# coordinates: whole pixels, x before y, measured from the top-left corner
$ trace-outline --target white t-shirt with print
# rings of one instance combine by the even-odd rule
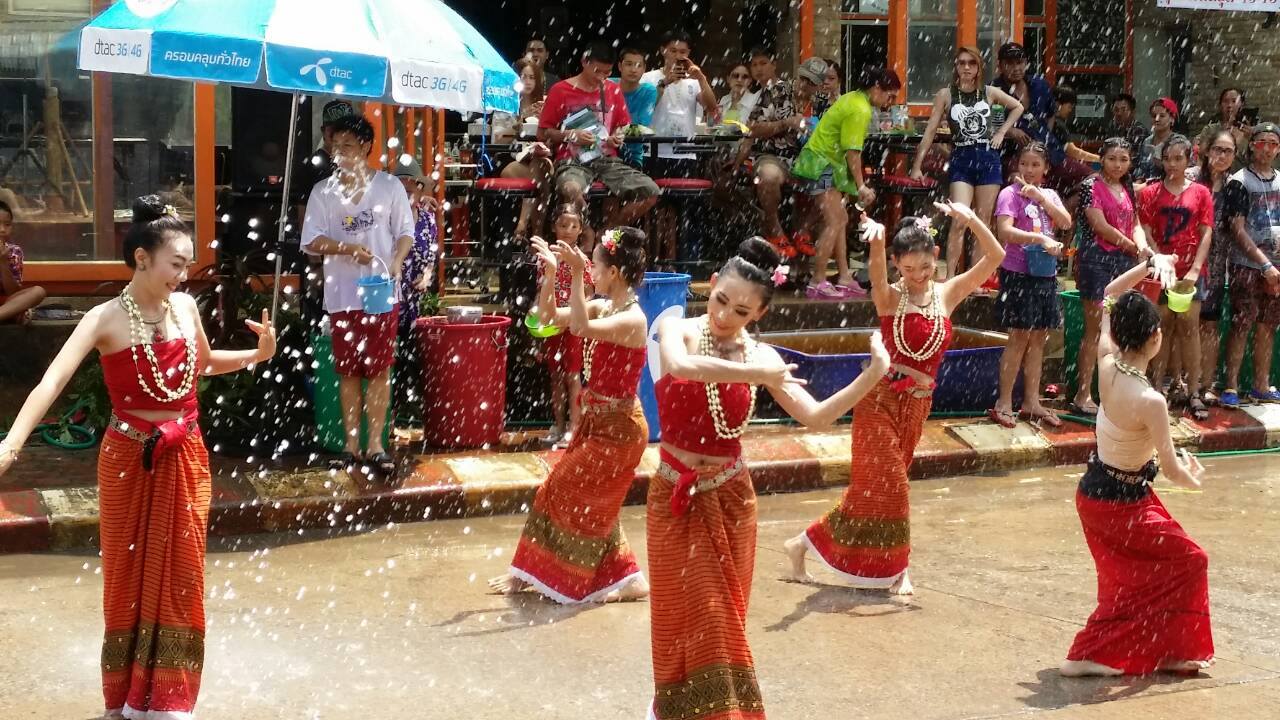
[[[335,177],[317,184],[313,189],[307,204],[300,245],[306,253],[317,238],[322,236],[338,242],[363,246],[378,258],[369,266],[362,265],[348,255],[323,255],[325,310],[329,313],[363,309],[356,282],[362,276],[384,272],[391,267],[398,238],[413,238],[415,230],[414,218],[407,194],[401,182],[385,172],[376,171],[363,194],[353,198]],[[397,286],[396,301],[400,300],[400,292]]]
[[[692,137],[695,133],[700,106],[701,83],[695,79],[687,78],[667,86],[661,93],[654,110],[652,121],[652,127],[659,136],[673,136]],[[658,147],[658,157],[676,159],[696,159],[698,155],[686,153],[674,153],[674,145],[661,143]],[[666,77],[661,68],[644,73],[639,82],[656,86]]]

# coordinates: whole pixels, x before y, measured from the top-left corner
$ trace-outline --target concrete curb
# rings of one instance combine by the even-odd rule
[[[307,529],[360,530],[391,523],[523,512],[563,451],[409,456],[395,486],[318,471],[215,477],[210,524],[211,535],[226,536]],[[984,419],[934,419],[927,423],[912,466],[913,480],[1082,463],[1096,446],[1092,427],[1068,421],[1059,429],[1039,428],[1023,423],[1008,431]],[[70,551],[97,546],[98,514],[96,487],[45,489],[26,489],[0,493],[0,552]],[[803,432],[798,429],[751,431],[743,443],[758,493],[782,493],[843,486],[847,482],[850,464],[850,431],[847,426],[823,432]],[[1196,451],[1255,450],[1280,444],[1280,405],[1245,408],[1244,412],[1212,409],[1209,419],[1200,424],[1183,418],[1171,426],[1176,444]],[[658,464],[658,448],[652,445],[645,453],[626,502],[643,504],[648,484]]]

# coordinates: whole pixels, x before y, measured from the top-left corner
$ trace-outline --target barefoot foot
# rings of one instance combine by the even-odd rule
[[[784,544],[784,550],[790,562],[790,567],[784,575],[785,580],[802,583],[811,583],[815,580],[807,571],[805,565],[805,555],[807,551],[807,546],[804,539],[804,533],[788,540]]]
[[[496,594],[511,595],[526,591],[529,584],[508,574],[504,574],[490,579],[488,583],[491,593]]]
[[[909,572],[905,569],[901,576],[889,589],[890,595],[911,595],[915,592],[909,577]]]
[[[1066,660],[1060,668],[1060,674],[1065,677],[1110,676],[1119,676],[1124,674],[1122,670],[1086,660]]]
[[[642,575],[626,585],[607,594],[604,599],[605,603],[638,601],[647,598],[650,593],[650,586]]]
[[[1161,671],[1182,674],[1197,674],[1202,671],[1208,669],[1213,663],[1213,659],[1208,660],[1188,661],[1178,661],[1162,664],[1159,669]]]

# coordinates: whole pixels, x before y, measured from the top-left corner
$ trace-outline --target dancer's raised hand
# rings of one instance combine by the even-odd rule
[[[530,240],[531,247],[547,272],[554,272],[558,267],[558,262],[557,257],[545,240],[538,236],[533,236]]]

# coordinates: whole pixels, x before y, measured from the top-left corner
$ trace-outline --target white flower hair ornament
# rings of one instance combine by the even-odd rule
[[[601,244],[606,251],[611,255],[615,254],[616,250],[618,249],[621,236],[621,231],[617,229],[612,229],[605,232],[602,237]]]

